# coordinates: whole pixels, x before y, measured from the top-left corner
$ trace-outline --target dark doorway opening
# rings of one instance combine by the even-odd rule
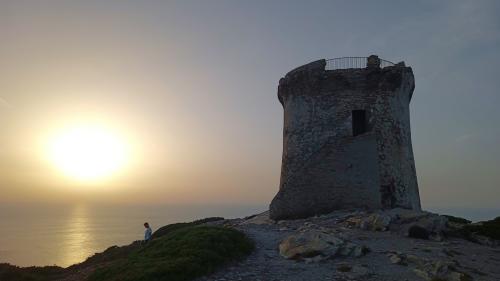
[[[352,113],[352,126],[353,136],[356,136],[364,133],[368,131],[369,130],[368,125],[368,116],[366,110],[353,110]]]

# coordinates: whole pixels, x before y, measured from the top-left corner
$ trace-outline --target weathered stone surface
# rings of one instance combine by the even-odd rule
[[[265,211],[265,212],[258,214],[242,222],[242,224],[259,224],[257,225],[264,224],[274,224],[274,221],[269,218],[269,211]]]
[[[362,266],[354,264],[353,265],[346,263],[338,263],[336,266],[337,270],[337,274],[348,280],[365,280],[362,278],[368,275],[371,274],[370,269],[364,266]]]
[[[377,211],[357,210],[340,210],[319,216],[294,220],[282,220],[275,223],[254,223],[256,218],[265,218],[265,213],[243,219],[229,219],[222,225],[230,225],[246,233],[255,243],[255,250],[248,258],[196,281],[231,280],[251,281],[262,280],[287,280],[291,281],[316,280],[397,281],[401,280],[416,281],[431,280],[458,281],[485,280],[483,281],[500,280],[500,249],[464,240],[457,237],[445,236],[443,242],[407,238],[407,226],[414,225],[420,221],[435,218],[440,221],[439,215],[428,212],[416,212],[404,209],[390,209]],[[342,240],[341,246],[332,251],[328,246],[304,248],[298,243],[294,244],[305,252],[305,256],[295,249],[296,257],[288,259],[283,257],[278,246],[291,237],[307,236],[311,232],[335,238],[334,242]],[[391,220],[388,231],[360,230],[360,222],[374,215],[390,215]],[[363,246],[372,250],[367,254],[354,258],[360,253],[364,253]],[[332,258],[325,253],[335,254]],[[322,241],[332,241],[329,237]],[[318,249],[327,249],[319,253]],[[347,257],[342,255],[348,253]]]
[[[289,236],[282,241],[279,245],[279,251],[281,256],[288,259],[303,259],[310,262],[311,258],[319,256],[325,258],[337,256],[345,256],[358,257],[362,256],[366,253],[367,249],[363,246],[353,243],[337,237],[335,235],[318,231],[310,230],[312,231],[303,232]],[[323,258],[315,258],[314,261],[319,261]]]
[[[372,214],[367,217],[361,219],[359,225],[360,228],[366,230],[381,231],[385,231],[388,229],[392,219],[390,215],[379,213],[375,213],[373,214]]]
[[[417,221],[415,225],[418,226],[422,227],[428,231],[429,233],[429,238],[436,241],[440,241],[444,238],[442,237],[444,232],[447,228],[447,224],[448,220],[446,217],[438,215],[429,215],[431,216],[424,217]]]
[[[414,270],[415,274],[425,280],[431,281],[434,280],[461,281],[472,281],[472,278],[467,274],[462,272],[456,271],[457,264],[449,261],[438,260],[436,261],[428,261],[425,263],[418,265]]]
[[[398,253],[391,253],[389,254],[388,255],[389,259],[392,264],[400,264],[404,261],[403,260],[400,254]]]
[[[402,208],[420,210],[420,202],[411,141],[409,113],[409,104],[414,88],[414,78],[411,68],[400,65],[385,68],[373,67],[362,69],[336,70],[325,70],[325,60],[319,60],[293,70],[280,80],[278,91],[278,98],[284,108],[283,152],[280,188],[270,206],[270,218],[276,219],[302,218],[339,209],[354,208]],[[366,131],[353,137],[353,110],[364,110]]]

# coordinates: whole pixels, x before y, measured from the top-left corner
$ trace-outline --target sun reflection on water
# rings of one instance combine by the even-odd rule
[[[95,243],[95,240],[92,234],[90,221],[89,220],[89,209],[84,205],[77,205],[71,211],[61,243],[62,245],[61,249],[62,259],[64,262],[63,266],[65,266],[81,262],[91,255],[93,247]]]

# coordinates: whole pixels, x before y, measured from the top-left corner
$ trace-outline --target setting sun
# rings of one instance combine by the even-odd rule
[[[67,176],[80,181],[92,181],[99,180],[110,177],[121,168],[123,167],[127,159],[127,151],[125,143],[120,137],[109,129],[96,126],[76,126],[62,131],[55,136],[49,145],[48,152],[52,163]]]

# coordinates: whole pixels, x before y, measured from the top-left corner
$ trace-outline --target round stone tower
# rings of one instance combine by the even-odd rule
[[[409,110],[409,105],[414,88],[414,77],[411,69],[402,62],[395,65],[376,56],[365,58],[342,58],[330,60],[319,60],[294,69],[279,81],[278,98],[284,109],[283,152],[279,192],[270,204],[270,217],[276,219],[301,218],[333,211],[338,209],[361,208],[373,209],[397,207],[420,210],[420,201],[411,140]]]

